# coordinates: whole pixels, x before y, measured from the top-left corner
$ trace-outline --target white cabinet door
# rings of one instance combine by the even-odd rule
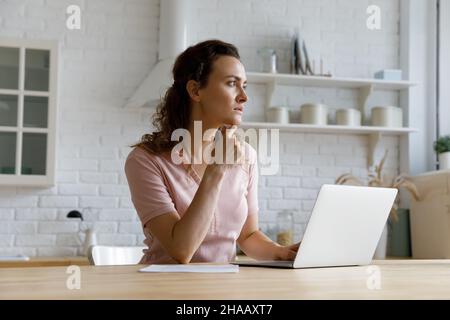
[[[53,185],[55,174],[56,91],[58,62],[58,47],[56,42],[45,41],[0,39],[0,185]]]

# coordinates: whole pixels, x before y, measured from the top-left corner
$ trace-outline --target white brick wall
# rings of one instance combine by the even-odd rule
[[[157,60],[159,0],[2,0],[0,4],[0,37],[16,37],[34,39],[58,39],[61,46],[60,59],[57,165],[57,186],[46,189],[38,188],[0,187],[0,254],[55,255],[80,255],[82,236],[77,235],[87,224],[97,228],[99,243],[114,245],[140,245],[144,237],[130,198],[123,170],[124,161],[130,149],[126,146],[136,141],[150,126],[151,109],[123,110],[126,101]],[[194,17],[189,33],[191,44],[209,38],[219,38],[237,44],[247,71],[258,71],[259,62],[256,52],[259,47],[269,46],[277,49],[280,72],[288,72],[290,38],[297,25],[306,40],[313,59],[323,58],[325,69],[337,76],[371,77],[377,69],[398,67],[399,0],[239,0],[192,0],[191,8]],[[259,187],[261,228],[271,234],[275,225],[277,211],[284,209],[295,209],[296,238],[301,239],[320,184],[332,182],[341,173],[350,172],[365,179],[368,143],[367,136],[290,133],[281,133],[281,166],[277,176],[261,177]],[[293,122],[298,120],[300,104],[319,100],[333,107],[357,107],[357,90],[286,87],[278,87],[272,103],[290,107]],[[244,118],[248,120],[264,120],[265,86],[249,84],[250,100]],[[379,4],[383,13],[382,30],[374,32],[365,29],[366,9],[369,4]],[[68,30],[65,26],[65,8],[71,4],[79,4],[82,10],[81,30]],[[381,143],[390,150],[386,173],[395,174],[398,170],[398,138],[384,137]],[[370,98],[369,106],[380,102],[398,104],[398,95],[381,91]],[[70,221],[65,215],[74,208],[83,211],[86,221]]]

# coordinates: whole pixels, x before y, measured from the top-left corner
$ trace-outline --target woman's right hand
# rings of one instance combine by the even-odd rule
[[[237,126],[228,127],[222,126],[218,131],[213,142],[214,146],[213,156],[205,172],[209,170],[209,172],[223,173],[234,166],[239,165],[243,163],[243,147],[241,143],[238,139],[236,135]]]

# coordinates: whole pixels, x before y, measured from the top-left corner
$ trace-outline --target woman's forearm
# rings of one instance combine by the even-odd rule
[[[274,242],[269,238],[265,234],[258,230],[253,233],[246,239],[241,243],[240,247],[243,252],[248,256],[257,260],[278,260],[278,250],[281,246]]]
[[[224,174],[222,171],[215,170],[207,168],[197,191],[190,205],[183,216],[174,226],[172,230],[172,236],[174,248],[178,261],[182,263],[189,263],[192,257],[203,241],[209,229],[218,200]]]

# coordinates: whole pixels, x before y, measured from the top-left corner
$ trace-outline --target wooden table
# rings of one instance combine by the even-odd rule
[[[0,299],[180,299],[335,299],[450,299],[450,260],[375,260],[371,266],[303,269],[285,269],[241,267],[238,274],[161,273],[141,273],[137,271],[144,265],[103,267],[81,266],[81,288],[69,290],[66,285],[67,279],[73,275],[65,273],[68,267],[13,268],[0,268]]]
[[[33,257],[28,260],[24,261],[0,261],[0,268],[11,268],[34,267],[40,267],[59,266],[63,266],[76,265],[85,266],[90,264],[87,257],[81,256],[75,256],[69,257]]]

